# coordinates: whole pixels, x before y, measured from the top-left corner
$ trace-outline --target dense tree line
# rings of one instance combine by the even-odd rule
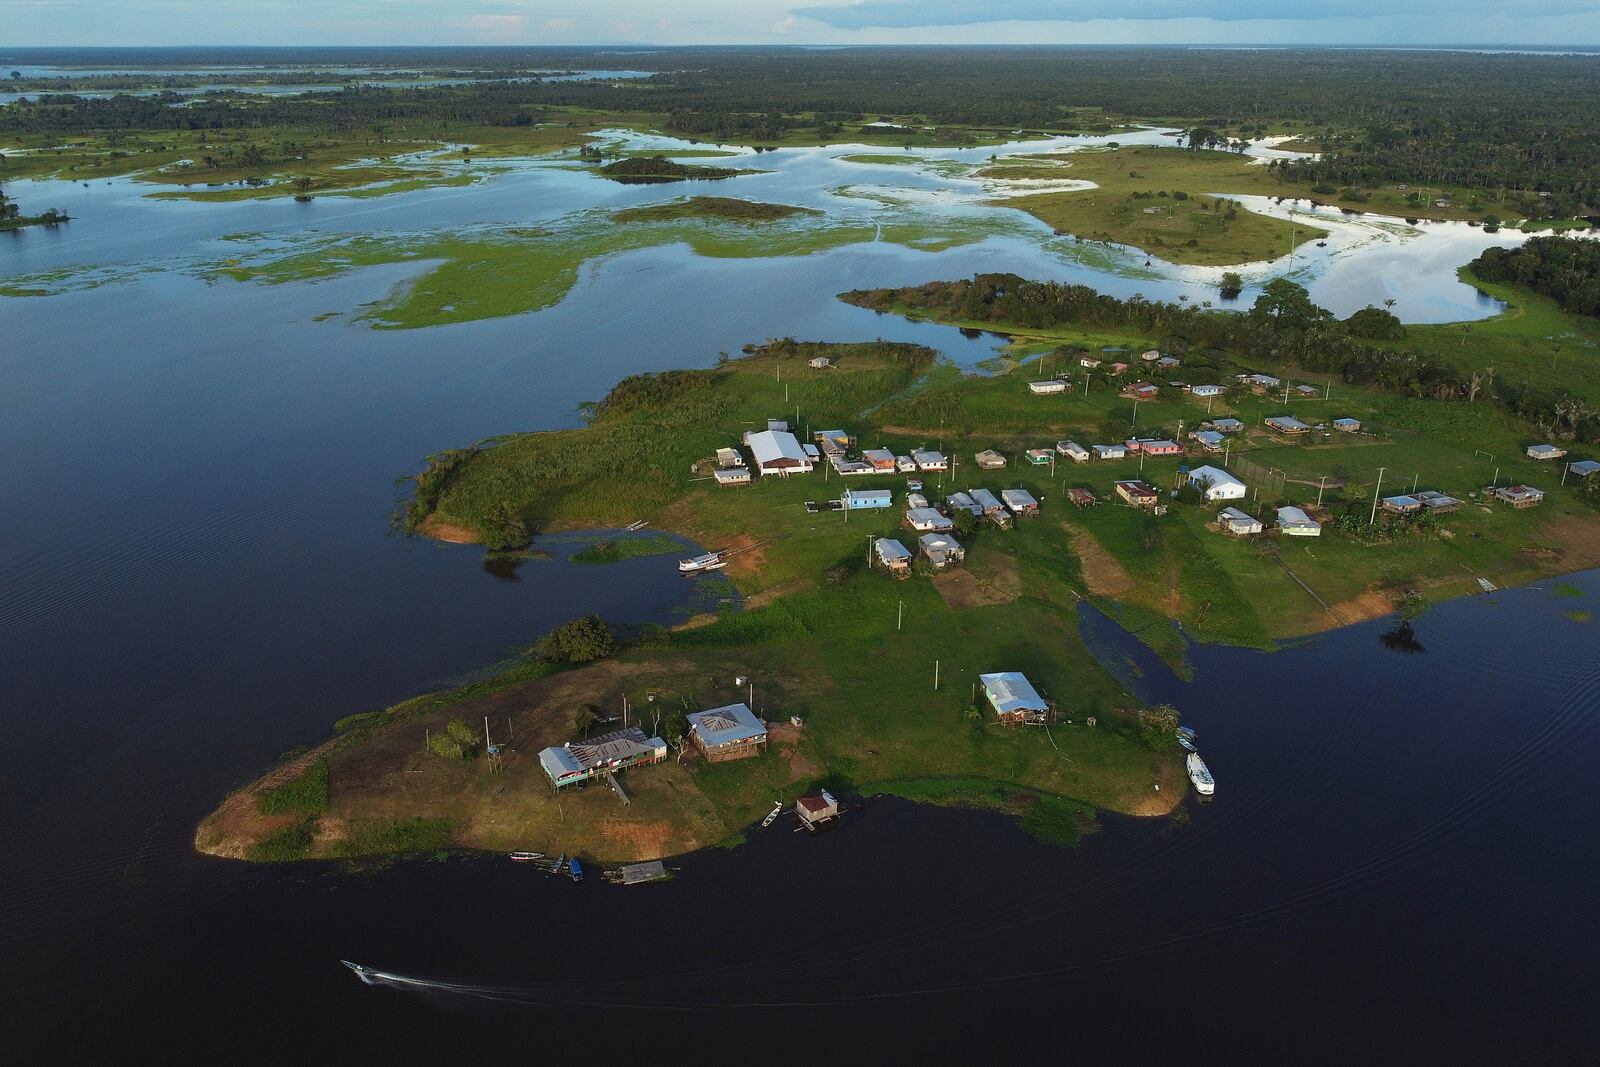
[[[1534,238],[1517,248],[1488,248],[1470,265],[1474,274],[1483,281],[1513,283],[1554,298],[1565,311],[1600,318],[1600,241],[1555,236]]]
[[[1227,148],[1285,121],[1313,127],[1327,143],[1324,160],[1280,164],[1289,179],[1338,187],[1385,181],[1462,185],[1532,217],[1592,209],[1600,166],[1600,67],[1588,56],[1484,55],[1458,52],[1280,51],[1030,48],[864,48],[822,52],[772,48],[662,49],[625,58],[601,49],[340,49],[297,52],[302,62],[478,71],[491,75],[542,68],[613,68],[621,61],[655,76],[630,80],[515,82],[391,89],[352,87],[339,92],[268,98],[245,95],[70,98],[0,108],[0,131],[82,132],[121,129],[213,129],[281,125],[348,128],[395,122],[498,125],[562,119],[552,108],[573,107],[664,114],[667,129],[699,139],[762,143],[801,129],[844,138],[878,116],[908,117],[960,140],[969,125],[1003,131],[1103,131],[1118,117],[1167,121],[1191,131],[1189,141]],[[181,61],[219,63],[235,52],[262,60],[262,50],[235,50]]]
[[[1576,396],[1499,382],[1455,368],[1436,355],[1384,347],[1370,339],[1397,339],[1404,330],[1389,312],[1369,307],[1342,321],[1314,303],[1304,288],[1282,277],[1269,283],[1248,313],[1242,314],[1134,297],[1123,301],[1082,285],[1030,281],[1011,274],[980,274],[969,280],[933,283],[901,289],[858,290],[842,295],[847,302],[881,311],[914,310],[947,320],[984,323],[1007,329],[1041,329],[1064,326],[1134,332],[1162,338],[1162,347],[1192,353],[1210,366],[1231,362],[1244,369],[1255,363],[1292,366],[1312,375],[1336,375],[1346,383],[1384,389],[1416,397],[1473,402],[1488,398],[1541,426],[1553,436],[1600,442],[1600,409]]]

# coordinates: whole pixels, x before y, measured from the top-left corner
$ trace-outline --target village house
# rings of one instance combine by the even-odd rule
[[[1007,461],[1004,455],[994,449],[986,449],[976,454],[974,458],[977,465],[980,469],[998,469],[1007,466]]]
[[[1259,534],[1264,530],[1261,521],[1232,506],[1222,509],[1218,516],[1217,522],[1222,531],[1233,536],[1243,537]]]
[[[1270,390],[1276,390],[1281,384],[1281,380],[1275,376],[1257,373],[1245,373],[1237,376],[1237,380],[1250,388],[1253,393],[1260,395]]]
[[[713,477],[718,485],[746,485],[752,483],[752,474],[748,468],[741,466],[735,467],[719,467],[713,473]]]
[[[766,422],[766,429],[770,431],[785,432],[789,432],[790,428],[789,424],[786,420],[778,419],[768,419]]]
[[[1205,451],[1213,453],[1223,451],[1226,441],[1222,433],[1212,430],[1197,430],[1190,435]]]
[[[985,698],[1002,723],[1047,723],[1051,715],[1051,705],[1041,697],[1025,676],[1017,672],[980,674],[979,681]]]
[[[545,748],[539,754],[540,765],[556,791],[613,772],[636,766],[660,762],[666,758],[668,750],[666,742],[658,737],[647,737],[639,727],[629,727],[594,738],[569,742],[562,746]]]
[[[1430,490],[1425,490],[1415,494],[1416,499],[1420,501],[1423,507],[1431,513],[1442,514],[1458,511],[1462,501],[1439,492]]]
[[[952,537],[947,534],[929,533],[921,536],[918,542],[919,550],[935,569],[942,569],[954,563],[958,563],[964,559],[964,548]]]
[[[811,460],[803,450],[794,435],[784,430],[769,430],[745,433],[744,443],[750,450],[755,461],[756,470],[763,476],[772,475],[786,476],[796,473],[808,473],[813,469]]]
[[[892,573],[909,573],[913,554],[898,540],[887,538],[877,538],[874,542],[874,558],[877,564]]]
[[[884,509],[892,506],[892,489],[851,489],[844,492],[840,498],[846,510]]]
[[[1087,507],[1096,504],[1096,497],[1089,489],[1081,487],[1073,487],[1068,490],[1069,499],[1076,507]]]
[[[971,498],[980,509],[980,514],[991,514],[1004,511],[1004,505],[994,494],[987,489],[982,487],[970,489],[968,493]]]
[[[973,497],[965,492],[958,491],[950,495],[946,501],[947,507],[952,510],[963,510],[975,516],[981,516],[984,508],[976,502]]]
[[[744,466],[744,457],[737,449],[729,447],[721,447],[716,450],[716,461],[719,467],[739,467]]]
[[[1191,387],[1190,392],[1192,396],[1200,398],[1210,398],[1224,395],[1226,391],[1224,386],[1217,384],[1199,384]]]
[[[1142,352],[1140,356],[1141,361],[1148,363],[1155,363],[1161,359],[1161,353],[1157,350],[1153,349]]]
[[[825,356],[817,356],[808,360],[808,366],[814,369],[827,369],[831,367],[831,363],[829,358]]]
[[[1108,374],[1115,376],[1120,376],[1125,373],[1129,368],[1129,364],[1122,362],[1113,362],[1107,369]]]
[[[830,456],[828,460],[831,467],[842,476],[855,476],[879,473],[872,464],[863,460],[851,460],[841,451]]]
[[[1001,497],[1006,507],[1016,516],[1035,515],[1039,510],[1039,505],[1036,499],[1026,490],[1019,488],[1001,490]]]
[[[1188,477],[1189,483],[1200,489],[1205,499],[1209,502],[1244,499],[1247,489],[1244,483],[1222,469],[1207,465],[1196,468],[1190,472]]]
[[[1031,392],[1038,395],[1058,394],[1065,392],[1068,384],[1063,381],[1057,380],[1031,381],[1028,387]]]
[[[908,509],[925,508],[930,507],[930,502],[927,496],[921,493],[908,493],[906,499],[906,505]]]
[[[1321,391],[1315,387],[1307,384],[1294,385],[1294,392],[1303,399],[1313,399],[1321,396]]]
[[[840,809],[837,800],[825,789],[815,794],[800,796],[796,801],[795,812],[802,826],[809,831],[813,831],[823,824],[839,816]]]
[[[1128,452],[1134,454],[1143,454],[1148,457],[1162,457],[1182,455],[1183,449],[1177,442],[1166,439],[1133,439],[1126,442],[1125,446]]]
[[[869,449],[862,453],[863,460],[869,463],[875,470],[883,472],[894,472],[896,468],[896,457],[892,451],[885,449]]]
[[[1024,456],[1030,464],[1038,466],[1047,466],[1052,464],[1054,457],[1053,450],[1045,448],[1028,449]]]
[[[906,511],[904,522],[914,530],[921,532],[937,532],[953,530],[954,524],[951,519],[932,508],[914,508]]]
[[[1056,447],[1058,452],[1079,463],[1087,462],[1091,458],[1090,452],[1081,445],[1073,441],[1059,441]]]
[[[1088,356],[1082,356],[1079,361],[1081,367],[1088,369],[1094,369],[1099,368],[1102,364],[1102,360]]]
[[[1363,423],[1358,419],[1347,417],[1343,417],[1334,419],[1332,424],[1337,431],[1351,433],[1359,432]]]
[[[923,473],[945,471],[948,467],[948,461],[942,453],[930,450],[916,450],[911,453],[911,458],[919,471]]]
[[[1159,387],[1153,383],[1145,381],[1137,381],[1125,385],[1122,389],[1120,395],[1126,398],[1145,400],[1153,399],[1159,396]]]
[[[1310,426],[1291,416],[1290,415],[1267,417],[1264,421],[1267,427],[1279,433],[1290,436],[1297,436],[1309,432]]]
[[[1527,446],[1526,453],[1528,458],[1541,461],[1549,461],[1564,458],[1567,454],[1567,450],[1551,444],[1546,443]]]
[[[1094,444],[1092,448],[1097,459],[1102,460],[1109,460],[1126,458],[1127,452],[1126,446],[1121,444]]]
[[[1159,501],[1159,496],[1155,489],[1141,480],[1125,480],[1115,482],[1115,492],[1129,505],[1140,508],[1153,506]]]
[[[1161,370],[1169,371],[1181,365],[1181,360],[1168,356],[1162,356],[1156,362],[1156,367]]]
[[[766,725],[742,702],[723,707],[691,713],[687,717],[691,741],[709,762],[721,762],[757,756],[764,750],[768,739]]]
[[[1240,419],[1229,417],[1223,417],[1210,420],[1207,427],[1221,434],[1234,434],[1242,432],[1245,428],[1245,424]]]
[[[1292,506],[1278,508],[1277,517],[1277,529],[1282,535],[1317,537],[1321,535],[1321,525],[1314,520],[1301,508]]]
[[[1509,504],[1514,508],[1521,509],[1535,506],[1542,502],[1544,494],[1541,490],[1521,484],[1496,488],[1493,495],[1498,499]]]
[[[1568,466],[1568,473],[1580,479],[1585,479],[1600,472],[1600,462],[1593,460],[1580,460],[1571,462]]]
[[[1381,502],[1382,509],[1386,512],[1398,515],[1409,515],[1420,511],[1423,506],[1421,501],[1414,497],[1402,494],[1383,498]]]

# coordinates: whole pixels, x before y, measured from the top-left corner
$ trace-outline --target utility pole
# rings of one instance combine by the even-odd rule
[[[903,600],[898,602],[897,623],[897,633],[902,629],[903,619]]]
[[[939,662],[936,658],[935,665],[934,688],[936,692],[939,687]]]
[[[1564,466],[1562,479],[1560,484],[1564,487],[1570,469],[1571,463],[1570,461]]]
[[[755,705],[753,694],[753,678],[748,681],[748,694],[749,706],[754,713]]]
[[[1375,489],[1371,512],[1369,519],[1369,525],[1375,524],[1375,518],[1382,478],[1386,468],[1380,466]]]
[[[1317,501],[1317,506],[1320,508],[1322,501],[1326,478],[1326,475],[1322,475],[1319,480],[1319,491]]]
[[[1331,378],[1329,378],[1325,386],[1325,400],[1331,399]]]
[[[1136,428],[1137,411],[1139,400],[1135,398],[1133,406],[1133,412],[1131,424],[1131,428]]]
[[[1414,473],[1414,477],[1412,493],[1414,495],[1417,489],[1418,484],[1419,480],[1419,474]]]

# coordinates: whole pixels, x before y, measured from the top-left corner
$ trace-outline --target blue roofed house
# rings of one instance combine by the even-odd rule
[[[692,743],[699,749],[709,762],[721,762],[758,756],[765,748],[768,738],[766,726],[743,702],[693,713],[687,716]]]
[[[1005,723],[1047,722],[1051,713],[1051,705],[1039,695],[1027,678],[1019,672],[980,674],[979,680],[984,696],[1000,720]]]
[[[582,783],[598,776],[635,766],[660,762],[665,759],[668,751],[666,742],[658,737],[647,737],[639,727],[629,727],[590,739],[569,742],[562,746],[546,748],[539,753],[539,762],[555,790]]]

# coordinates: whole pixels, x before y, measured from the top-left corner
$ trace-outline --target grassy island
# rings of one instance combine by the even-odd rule
[[[757,172],[752,170],[680,163],[657,155],[619,159],[600,167],[598,173],[611,180],[625,184],[654,184],[694,180],[719,180]]]
[[[724,197],[696,196],[663,204],[626,209],[613,213],[612,219],[617,222],[655,222],[691,219],[723,220],[752,223],[775,221],[800,215],[820,216],[823,212],[807,208]]]
[[[406,518],[414,528],[503,547],[525,543],[530,532],[623,525],[641,517],[711,548],[734,550],[726,573],[746,598],[743,610],[700,616],[629,639],[609,658],[577,666],[531,655],[484,682],[353,719],[337,737],[230,798],[200,829],[196,843],[207,852],[255,859],[349,855],[451,845],[580,853],[604,862],[658,856],[719,842],[797,794],[820,786],[1012,811],[1040,835],[1063,841],[1092,826],[1094,810],[1166,814],[1186,793],[1181,753],[1091,656],[1078,635],[1076,610],[1086,580],[1047,477],[1015,470],[968,479],[963,456],[959,484],[1030,485],[1046,496],[1045,513],[1009,529],[964,533],[965,565],[898,579],[867,564],[873,535],[917,543],[902,523],[906,475],[852,479],[850,487],[893,486],[895,507],[849,514],[803,507],[842,489],[837,473],[760,478],[751,486],[723,487],[708,478],[718,447],[738,447],[741,433],[783,409],[784,388],[813,428],[848,427],[865,447],[937,447],[937,429],[895,429],[866,414],[917,388],[936,368],[932,350],[903,344],[814,345],[777,341],[714,369],[635,376],[617,385],[584,429],[512,435],[431,460]],[[625,806],[601,784],[555,797],[535,757],[541,748],[576,739],[593,714],[619,715],[625,695],[639,723],[668,737],[685,710],[747,700],[737,676],[753,679],[755,709],[772,723],[770,749],[759,758],[710,765],[689,755],[622,775],[633,802]],[[1018,670],[1061,706],[1050,728],[1000,724],[973,693],[977,674]],[[495,773],[485,759],[446,759],[426,747],[456,719],[481,730],[486,715],[492,735],[514,749]],[[281,811],[264,798],[325,766],[326,786],[303,808]],[[588,551],[596,564],[633,554],[608,544]],[[953,455],[970,447],[952,436],[944,442]]]

